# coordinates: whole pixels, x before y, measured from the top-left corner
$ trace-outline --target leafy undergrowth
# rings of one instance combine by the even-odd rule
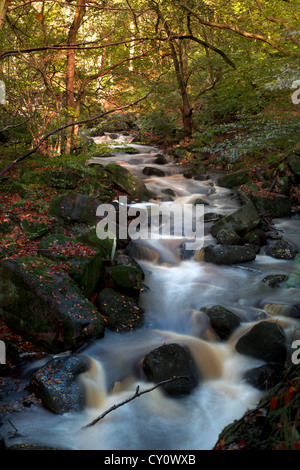
[[[249,411],[240,419],[229,425],[222,432],[213,450],[300,450],[300,371],[299,366],[292,366],[287,372],[285,377],[282,382],[268,392],[261,400],[257,408]]]

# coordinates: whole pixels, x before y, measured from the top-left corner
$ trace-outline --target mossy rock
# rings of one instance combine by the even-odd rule
[[[292,205],[291,200],[287,197],[283,195],[281,196],[276,196],[272,198],[266,197],[261,197],[251,194],[250,197],[260,215],[268,216],[273,217],[287,217],[291,215]]]
[[[241,170],[243,171],[238,171],[233,173],[221,176],[218,180],[218,185],[225,188],[235,188],[245,184],[249,181],[250,177],[249,172],[248,170]]]
[[[229,230],[234,231],[239,234],[247,232],[257,227],[260,222],[260,218],[259,214],[257,210],[252,202],[248,202],[243,206],[235,211],[231,214],[224,217],[220,220],[214,223],[209,230],[212,235],[216,237],[218,233],[221,229],[225,229]]]
[[[50,353],[55,353],[78,348],[85,342],[93,338],[99,338],[103,336],[105,326],[104,319],[90,302],[85,297],[76,283],[55,263],[46,258],[26,257],[14,259],[7,259],[0,262],[0,281],[2,288],[0,292],[0,304],[3,309],[3,318],[11,330],[25,337],[34,344]]]
[[[97,217],[96,215],[97,209],[102,202],[98,199],[89,195],[71,192],[71,193],[60,195],[53,198],[50,204],[49,213],[51,215],[60,218],[66,222],[71,224],[76,223],[80,223],[92,226],[97,223]]]
[[[142,201],[148,201],[151,196],[152,198],[152,193],[149,191],[144,183],[140,181],[125,168],[115,163],[110,163],[105,168],[109,175],[109,177],[115,184],[118,187],[126,193],[133,199],[136,199]]]
[[[108,235],[106,238],[102,239],[97,236],[96,229],[92,229],[82,234],[77,237],[76,238],[77,241],[81,243],[85,243],[90,246],[93,247],[97,248],[101,253],[104,260],[110,260],[111,258],[114,244],[114,240],[113,239],[108,237]]]
[[[288,159],[288,163],[291,170],[295,175],[299,176],[300,174],[300,156],[298,155],[291,155]]]
[[[288,242],[284,240],[278,240],[273,243],[266,251],[267,255],[277,259],[287,260],[291,260],[295,259],[299,252],[297,249]]]
[[[142,279],[141,272],[135,266],[125,265],[118,265],[106,268],[105,273],[105,283],[107,287],[111,287],[117,290],[122,293],[126,294],[135,298],[139,296],[140,292]]]
[[[49,226],[45,223],[42,222],[30,221],[23,219],[20,224],[22,229],[25,233],[28,239],[30,240],[34,240],[39,238],[46,234],[49,230]]]
[[[43,238],[38,247],[38,252],[43,256],[57,262],[60,262],[63,269],[67,271],[68,275],[76,282],[81,289],[84,295],[88,297],[93,293],[98,284],[104,267],[102,255],[98,249],[87,244],[81,243],[77,240],[66,236],[63,234],[52,234]]]
[[[106,288],[101,290],[95,304],[101,313],[107,320],[107,328],[108,328],[114,331],[121,332],[131,331],[144,325],[144,312],[138,305],[136,300],[124,294],[118,292],[111,288]]]

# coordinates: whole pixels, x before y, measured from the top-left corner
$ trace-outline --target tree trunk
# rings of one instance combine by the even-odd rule
[[[1,30],[3,25],[6,14],[8,8],[8,4],[7,4],[6,0],[0,0],[0,30]]]
[[[67,123],[74,121],[74,112],[76,111],[75,98],[75,49],[70,48],[67,52],[66,77],[66,97],[67,119]],[[81,25],[82,20],[85,13],[86,0],[77,0],[76,9],[74,19],[69,31],[68,40],[68,47],[76,43],[77,33]],[[71,147],[73,130],[71,128],[67,130],[66,145],[66,151],[70,152]]]
[[[171,50],[171,54],[175,70],[176,77],[180,92],[182,100],[182,105],[181,109],[183,126],[184,130],[184,138],[188,138],[192,136],[193,130],[193,122],[192,113],[193,111],[191,106],[189,100],[184,72],[182,67],[174,44],[174,40],[172,38],[172,34],[167,23],[168,22],[164,22],[164,27],[169,39],[169,42]]]

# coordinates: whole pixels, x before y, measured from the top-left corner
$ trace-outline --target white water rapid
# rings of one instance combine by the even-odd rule
[[[273,290],[261,281],[267,274],[288,273],[293,270],[293,262],[276,260],[266,255],[263,247],[255,261],[242,265],[220,266],[195,260],[193,253],[182,257],[179,245],[172,241],[148,240],[142,245],[138,243],[129,247],[129,254],[135,257],[145,272],[145,289],[140,298],[140,303],[146,313],[146,327],[127,333],[117,333],[107,330],[103,339],[96,341],[81,353],[90,357],[91,369],[80,377],[86,391],[86,406],[83,412],[72,412],[61,416],[53,414],[40,406],[34,406],[14,416],[14,425],[22,437],[15,437],[12,444],[27,442],[67,449],[86,450],[207,450],[213,447],[222,429],[258,403],[261,393],[243,380],[244,371],[264,363],[237,353],[234,346],[238,337],[257,320],[263,304],[269,301],[283,303],[300,302],[299,290],[285,288]],[[181,167],[170,159],[166,166],[152,164],[159,149],[130,143],[131,139],[120,136],[118,141],[111,141],[109,136],[93,139],[97,142],[107,141],[114,147],[125,141],[140,152],[134,155],[126,153],[126,147],[115,156],[95,159],[102,165],[113,162],[123,165],[145,182],[148,188],[157,195],[170,188],[176,193],[175,202],[184,204],[193,202],[197,197],[206,200],[205,211],[228,215],[240,206],[238,200],[232,197],[233,191],[216,186],[216,174],[204,181],[184,178],[180,173]],[[106,410],[134,395],[138,385],[142,391],[151,387],[143,374],[142,363],[145,354],[165,343],[177,343],[188,346],[203,377],[203,381],[187,396],[175,398],[168,396],[159,388],[138,398],[110,413],[96,425],[82,429],[87,424]],[[228,308],[240,316],[242,323],[232,338],[225,343],[218,340],[209,323],[208,318],[201,308],[218,304]],[[282,220],[274,221],[287,237],[299,246],[300,219],[294,218],[288,221]],[[149,164],[166,172],[165,177],[149,177],[142,174],[143,168]],[[205,223],[204,244],[216,243],[208,232],[211,223]],[[287,332],[295,327],[293,320],[278,318]],[[6,422],[6,429],[12,430]]]

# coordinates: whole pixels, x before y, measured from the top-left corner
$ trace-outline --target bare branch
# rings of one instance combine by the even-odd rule
[[[33,118],[36,112],[36,110],[34,110],[33,114],[25,120],[17,124],[13,125],[9,125],[4,128],[1,131],[0,129],[0,133],[2,133],[9,129],[15,128],[20,126],[26,123],[31,119]]]
[[[92,421],[86,425],[81,429],[83,429],[87,428],[96,424],[111,412],[124,405],[130,402],[136,398],[141,396],[142,395],[150,392],[165,384],[170,383],[176,380],[181,379],[189,380],[189,378],[185,376],[176,376],[178,377],[173,377],[169,379],[167,379],[158,383],[154,386],[148,389],[141,391],[140,392],[139,386],[137,386],[135,394],[131,397],[120,403],[116,405],[114,405]]]

